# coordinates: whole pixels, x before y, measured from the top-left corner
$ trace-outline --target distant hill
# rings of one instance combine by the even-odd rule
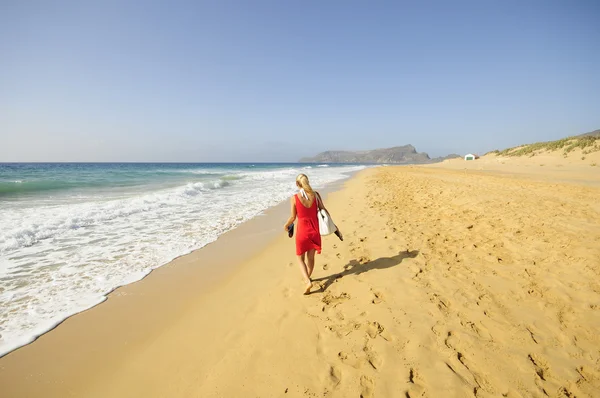
[[[433,163],[437,162],[441,162],[445,160],[457,158],[461,158],[464,156],[457,154],[452,154],[442,157],[433,158],[431,161]]]
[[[591,137],[596,137],[600,136],[600,130],[597,130],[587,133],[576,136],[576,137],[580,138],[583,137],[593,136]]]
[[[431,159],[428,154],[423,152],[418,153],[413,145],[405,145],[391,148],[380,149],[361,151],[328,151],[320,153],[313,157],[300,158],[299,162],[306,163],[359,163],[382,164],[412,164],[437,162],[452,157],[459,157],[459,155],[449,155],[449,157]]]

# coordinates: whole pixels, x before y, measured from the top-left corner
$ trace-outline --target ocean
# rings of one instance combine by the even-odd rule
[[[366,166],[315,164],[182,164],[102,163],[0,164],[0,356],[32,341],[70,316],[101,303],[113,289],[141,279],[157,267],[214,241],[221,235],[286,199],[296,192],[295,177],[300,172],[307,173],[315,189],[345,178]]]

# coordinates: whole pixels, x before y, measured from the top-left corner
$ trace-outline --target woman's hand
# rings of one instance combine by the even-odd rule
[[[284,226],[284,229],[287,233],[289,228],[292,225],[296,218],[297,214],[295,204],[295,200],[294,195],[291,199],[291,209],[290,207],[291,212],[290,216],[288,220]]]

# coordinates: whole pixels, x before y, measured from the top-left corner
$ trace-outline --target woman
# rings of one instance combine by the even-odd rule
[[[313,190],[309,183],[308,177],[304,174],[299,174],[296,179],[296,185],[301,191],[291,198],[291,215],[284,227],[284,231],[288,232],[297,216],[298,217],[296,236],[296,253],[301,272],[305,282],[305,289],[304,294],[309,294],[312,287],[311,275],[314,269],[316,252],[321,253],[321,236],[319,232],[319,227],[317,215],[318,209],[325,209],[319,194]]]

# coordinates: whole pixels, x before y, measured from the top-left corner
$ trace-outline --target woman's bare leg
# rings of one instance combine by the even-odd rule
[[[316,250],[312,249],[314,250],[309,250],[307,253],[307,273],[309,277],[310,278],[313,272],[315,264],[315,258]]]
[[[305,289],[304,294],[308,294],[309,293],[312,286],[312,283],[308,273],[307,267],[305,261],[305,254],[302,254],[297,256],[301,272],[305,282]]]

